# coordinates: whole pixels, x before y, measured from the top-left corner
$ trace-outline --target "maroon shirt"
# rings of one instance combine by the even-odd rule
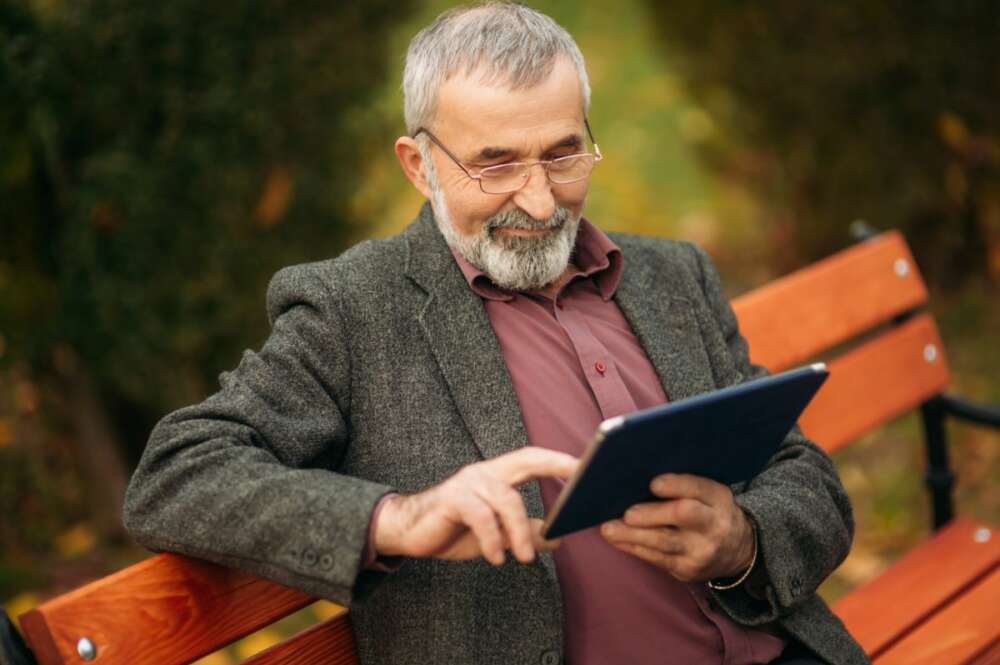
[[[582,456],[601,420],[667,402],[667,398],[650,361],[612,297],[620,279],[624,257],[607,236],[585,219],[581,219],[575,254],[576,275],[552,299],[537,293],[520,293],[499,289],[488,277],[455,253],[456,259],[473,291],[482,298],[511,376],[530,444]],[[611,547],[594,528],[565,537],[554,555],[563,598],[566,662],[571,665],[694,663],[737,665],[770,662],[782,652],[784,641],[768,633],[739,626],[717,608],[703,584],[683,584],[655,566]],[[539,482],[544,505],[550,509],[561,490],[561,481],[545,478]]]

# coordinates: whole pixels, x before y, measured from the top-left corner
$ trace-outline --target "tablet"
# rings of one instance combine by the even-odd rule
[[[599,427],[575,474],[567,483],[545,521],[542,534],[550,540],[618,518],[633,504],[657,500],[648,487],[653,478],[664,473],[692,474],[706,477],[727,485],[749,480],[762,470],[829,374],[825,364],[817,363],[604,421]]]

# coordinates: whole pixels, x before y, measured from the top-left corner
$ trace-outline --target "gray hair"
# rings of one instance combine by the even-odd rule
[[[470,73],[482,66],[484,83],[505,83],[511,89],[529,88],[542,82],[552,72],[557,55],[567,56],[577,69],[584,101],[584,114],[589,109],[590,87],[583,56],[572,37],[551,18],[531,8],[510,2],[488,2],[479,6],[455,8],[444,13],[415,36],[409,46],[403,78],[404,112],[408,133],[412,135],[417,129],[430,123],[435,113],[439,89],[444,82],[458,73]]]

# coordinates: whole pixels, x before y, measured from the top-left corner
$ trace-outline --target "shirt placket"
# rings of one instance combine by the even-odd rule
[[[572,298],[560,298],[555,301],[554,311],[555,317],[569,337],[581,366],[583,373],[605,419],[633,412],[637,407],[621,376],[616,362],[607,349],[593,333],[585,315],[573,305]]]

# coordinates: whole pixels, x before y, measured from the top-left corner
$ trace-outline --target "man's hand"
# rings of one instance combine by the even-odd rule
[[[540,535],[542,520],[529,519],[520,494],[515,488],[533,479],[544,477],[569,478],[577,468],[578,460],[570,455],[536,447],[526,447],[499,457],[467,466],[443,482],[415,495],[398,495],[387,500],[380,513],[374,536],[376,552],[386,556],[430,557],[452,560],[467,560],[481,556],[496,566],[504,563],[506,549],[511,549],[515,557],[524,564],[533,561],[536,551],[549,551],[558,545],[558,541],[544,541]]]
[[[601,533],[611,545],[658,566],[682,582],[699,581],[741,575],[752,560],[753,547],[752,525],[741,509],[735,504],[731,490],[726,486],[702,477],[690,475],[664,474],[651,481],[651,492],[665,500],[632,506],[621,519],[608,522],[601,526]]]

